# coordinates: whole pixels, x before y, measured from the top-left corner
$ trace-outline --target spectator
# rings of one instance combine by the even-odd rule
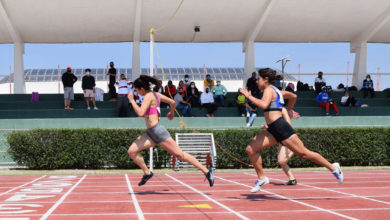
[[[185,84],[186,88],[190,88],[189,87],[191,83],[190,79],[189,81],[189,76],[187,73],[184,77],[184,86]]]
[[[187,95],[189,99],[189,103],[190,102],[192,107],[198,107],[199,105],[199,100],[200,96],[199,91],[195,85],[195,82],[191,82],[190,87],[188,87],[187,91]]]
[[[243,117],[245,116],[246,108],[246,98],[241,92],[240,94],[240,89],[238,89],[238,92],[236,96],[236,106],[237,104],[239,114]]]
[[[319,106],[326,109],[326,116],[330,116],[329,110],[330,106],[332,106],[337,116],[338,114],[339,116],[339,112],[336,103],[330,98],[328,94],[325,86],[323,86],[322,90],[323,91],[319,93],[316,98],[316,102],[319,103]]]
[[[364,93],[364,98],[366,98],[368,94],[368,92],[370,92],[371,98],[375,97],[375,93],[373,87],[373,82],[369,74],[365,77],[367,78],[363,81],[363,87],[362,89]]]
[[[201,105],[202,107],[206,107],[207,111],[206,117],[214,117],[214,113],[217,109],[217,105],[214,103],[214,99],[212,93],[211,95],[210,88],[208,87],[206,87],[205,92],[202,93],[200,97]]]
[[[98,88],[95,88],[95,100],[98,101],[104,101],[104,90],[100,88],[96,87]]]
[[[178,85],[177,90],[182,89],[182,96],[183,98],[186,94],[186,87],[183,82],[184,81],[180,80]]]
[[[182,96],[184,93],[182,89],[183,88],[178,88],[177,93],[174,97],[174,100],[176,104],[176,108],[180,111],[181,111],[181,114],[183,117],[187,115],[187,113],[189,117],[192,117],[192,110],[191,105],[188,101],[188,99],[186,95],[183,100],[183,96]]]
[[[253,103],[249,101],[246,103],[246,107],[247,115],[251,116],[250,117],[247,124],[247,127],[251,127],[255,118],[256,118],[257,114],[258,107]]]
[[[318,72],[318,77],[315,78],[315,89],[316,93],[320,93],[323,86],[326,86],[326,82],[324,78],[323,77],[323,72],[319,71],[321,72]]]
[[[173,98],[176,94],[177,93],[176,88],[173,84],[171,80],[169,80],[167,85],[165,87],[165,95],[168,97]]]
[[[221,85],[221,81],[219,79],[217,82],[217,85],[212,88],[211,90],[214,96],[214,100],[218,101],[220,102],[222,107],[224,107],[224,103],[225,97],[227,93],[227,88],[226,90],[225,86]]]
[[[116,84],[118,87],[118,97],[116,105],[115,116],[118,117],[127,117],[128,115],[129,103],[128,94],[130,90],[131,89],[130,84],[127,80],[125,75],[121,73],[120,77],[120,81],[116,82]]]
[[[343,91],[347,90],[346,89],[342,83],[340,83],[334,91],[339,91],[337,92]]]
[[[70,107],[71,100],[74,100],[74,93],[73,86],[76,81],[77,81],[77,77],[70,71],[72,70],[70,66],[69,67],[68,65],[67,70],[62,76],[62,81],[64,88],[64,98],[65,110],[72,110],[74,109]]]
[[[111,61],[110,64],[110,69],[108,71],[107,75],[109,75],[109,92],[111,97],[110,101],[116,101],[117,96],[116,91],[115,85],[116,81],[116,77],[117,71],[115,67],[114,69],[114,62]]]
[[[153,89],[154,92],[158,92],[159,93],[164,94],[164,90],[162,86],[162,80],[158,80],[159,84],[158,82],[158,85],[155,85],[155,87]]]
[[[257,78],[256,72],[253,72],[251,78],[248,79],[246,85],[248,90],[251,91],[251,94],[256,97],[259,98],[260,92],[259,87],[258,89]]]
[[[206,78],[204,81],[204,89],[205,91],[207,87],[209,88],[213,88],[215,84],[214,80],[212,80],[210,74],[208,74],[207,73]]]
[[[89,105],[90,100],[88,99],[91,99],[94,107],[94,110],[98,110],[97,106],[96,108],[95,93],[95,88],[96,84],[95,83],[95,79],[91,74],[91,68],[90,70],[89,68],[85,70],[86,74],[82,79],[82,88],[84,92],[84,97],[87,105],[87,109],[90,110],[90,103]]]
[[[349,96],[349,92],[348,88],[349,87],[345,88],[344,96],[341,97],[341,102],[339,103],[343,106],[349,107],[350,106],[360,106],[360,102],[356,100],[353,96]]]

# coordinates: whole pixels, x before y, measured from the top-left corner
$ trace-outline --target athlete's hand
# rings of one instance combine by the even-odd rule
[[[289,117],[295,119],[300,118],[300,114],[299,113],[294,111],[295,110],[290,109],[292,110],[288,110],[288,113]]]
[[[167,118],[170,120],[172,120],[174,116],[174,112],[170,112],[167,114]]]
[[[249,91],[246,89],[240,89],[240,93],[241,93],[247,98],[251,95],[251,91]]]
[[[269,127],[267,126],[263,124],[262,123],[261,128],[263,130],[265,130]]]
[[[129,101],[133,101],[134,99],[134,95],[132,91],[131,90],[128,94],[128,97]]]

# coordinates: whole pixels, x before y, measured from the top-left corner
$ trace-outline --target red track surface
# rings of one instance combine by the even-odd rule
[[[283,173],[266,173],[272,182],[257,193],[249,193],[255,179],[254,173],[216,173],[215,187],[209,187],[202,174],[185,174],[181,173],[167,174],[157,174],[145,185],[141,187],[136,186],[142,174],[116,175],[33,176],[0,176],[0,219],[12,219],[16,220],[35,219],[91,219],[95,220],[120,219],[224,219],[263,219],[267,218],[278,219],[390,219],[390,171],[386,170],[376,171],[345,171],[345,183],[339,185],[329,172],[294,172],[299,184],[295,186],[278,185],[286,180]],[[191,205],[196,207],[182,207]]]

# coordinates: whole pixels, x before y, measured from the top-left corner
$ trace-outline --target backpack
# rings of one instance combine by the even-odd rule
[[[39,101],[39,93],[37,92],[32,92],[31,101],[33,103],[38,103]]]

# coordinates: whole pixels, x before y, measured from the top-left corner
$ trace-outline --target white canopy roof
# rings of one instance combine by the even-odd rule
[[[390,43],[390,0],[234,0],[185,0],[175,18],[162,30],[156,33],[156,40],[162,42],[243,42],[249,39],[259,42],[348,42],[365,40],[369,42]],[[137,9],[137,0],[9,0],[0,0],[0,43],[12,43],[16,41],[28,43],[79,43],[116,42],[149,41],[149,31],[152,27],[157,28],[166,22],[177,7],[181,0],[140,0],[141,6]],[[200,25],[200,32],[195,34],[194,29],[196,25]],[[135,19],[138,10],[141,19]]]

